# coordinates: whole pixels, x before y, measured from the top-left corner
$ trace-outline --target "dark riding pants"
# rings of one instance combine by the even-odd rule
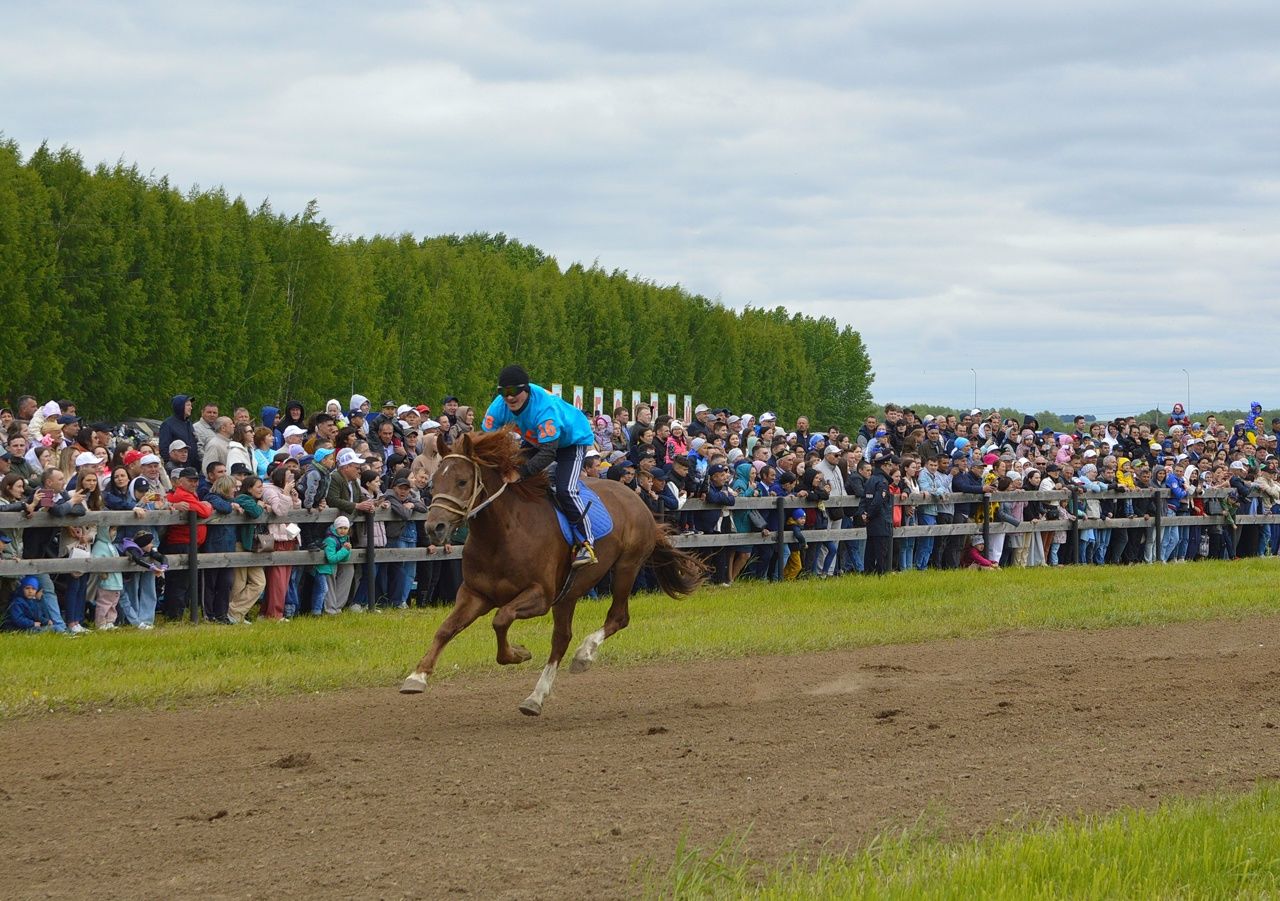
[[[579,532],[584,535],[587,542],[594,542],[589,519],[586,515],[586,507],[579,491],[582,466],[585,458],[586,446],[577,445],[559,448],[556,452],[555,490],[557,505],[571,518],[576,518],[576,525]]]

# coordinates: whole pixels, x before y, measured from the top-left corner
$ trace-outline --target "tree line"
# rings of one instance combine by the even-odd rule
[[[508,362],[520,362],[542,382],[584,385],[632,390],[689,393],[698,401],[787,418],[806,413],[819,425],[854,426],[871,405],[872,369],[859,332],[829,319],[790,314],[782,307],[736,311],[676,286],[662,286],[622,271],[558,263],[542,251],[499,234],[348,237],[336,235],[312,201],[300,214],[277,213],[265,202],[255,208],[219,189],[181,191],[164,178],[148,178],[134,165],[87,167],[75,151],[41,146],[24,161],[16,142],[0,140],[0,334],[8,393],[73,398],[88,416],[168,416],[168,396],[183,393],[252,407],[296,398],[313,410],[328,398],[363,393],[376,405],[385,398],[431,402],[448,392],[478,403],[491,397],[497,372]]]

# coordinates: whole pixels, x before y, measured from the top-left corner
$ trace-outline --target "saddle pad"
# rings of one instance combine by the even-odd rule
[[[613,520],[605,505],[598,496],[584,481],[579,481],[579,493],[587,509],[587,517],[590,522],[594,539],[597,541],[609,534],[613,527]],[[571,525],[569,521],[553,502],[553,506],[564,539],[570,546],[580,539],[580,535]]]

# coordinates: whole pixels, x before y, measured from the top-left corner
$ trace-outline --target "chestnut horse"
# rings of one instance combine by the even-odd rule
[[[641,566],[650,564],[662,589],[673,598],[687,596],[701,584],[706,570],[700,561],[671,545],[667,528],[659,525],[634,491],[615,481],[593,479],[590,484],[613,518],[613,530],[594,544],[598,562],[575,571],[569,584],[571,554],[556,520],[545,473],[508,484],[524,458],[513,431],[506,429],[490,434],[465,433],[437,468],[425,527],[429,538],[438,543],[465,521],[470,520],[470,530],[462,555],[463,580],[453,609],[436,632],[431,647],[400,688],[401,693],[422,693],[446,644],[479,617],[494,609],[498,664],[517,664],[530,660],[531,652],[508,641],[507,633],[513,621],[553,613],[552,651],[533,692],[518,708],[530,717],[540,715],[572,636],[572,622],[577,601],[613,569],[612,600],[603,627],[590,634],[576,651],[569,671],[582,673],[595,659],[602,642],[628,624],[628,599]]]

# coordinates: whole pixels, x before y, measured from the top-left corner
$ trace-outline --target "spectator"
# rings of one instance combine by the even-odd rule
[[[347,516],[339,516],[327,531],[323,546],[325,562],[316,568],[316,580],[310,611],[316,615],[322,613],[336,616],[346,605],[346,600],[350,592],[353,567],[346,564],[350,557],[352,546],[349,535],[351,523]]]
[[[204,616],[207,621],[220,624],[231,624],[229,610],[234,579],[234,571],[229,567],[209,567],[201,570],[202,582],[202,607]],[[215,514],[225,516],[243,512],[242,508],[233,500],[236,488],[234,478],[225,475],[215,481],[205,499]],[[201,542],[203,553],[227,554],[236,551],[236,534],[238,526],[234,524],[211,524],[206,529],[206,536]]]
[[[227,417],[218,417],[214,424],[213,434],[205,444],[200,456],[206,472],[210,463],[221,463],[227,466],[230,453],[230,446],[235,426],[233,420]]]
[[[205,454],[208,442],[216,433],[216,423],[219,417],[219,406],[215,403],[205,403],[201,408],[200,417],[191,425],[196,438],[195,448],[198,456],[202,458]]]
[[[261,426],[254,431],[252,436],[253,452],[253,469],[256,476],[260,479],[265,479],[275,456],[275,433],[269,427]]]
[[[302,508],[302,502],[295,488],[294,474],[288,467],[280,466],[272,472],[268,483],[263,487],[262,498],[263,508],[274,517],[281,517]],[[263,618],[271,620],[286,619],[296,611],[286,606],[294,567],[277,565],[267,568],[265,573],[266,591],[261,613]],[[296,550],[299,545],[297,527],[282,522],[272,522],[266,528],[274,543],[273,550],[279,552]],[[243,595],[235,606],[246,613],[252,605],[244,606]],[[246,585],[245,589],[246,595],[249,589]]]
[[[234,567],[225,620],[229,624],[249,624],[247,614],[262,593],[265,583],[264,570],[260,566]],[[262,480],[255,476],[245,476],[240,484],[232,505],[233,510],[252,520],[260,519],[264,511],[262,504],[264,489]],[[254,536],[260,530],[265,530],[266,526],[250,523],[231,527],[235,529],[234,549],[239,552],[251,552],[256,550]]]
[[[180,439],[190,448],[196,448],[189,461],[190,465],[198,469],[201,463],[202,456],[198,448],[197,436],[190,420],[194,398],[188,395],[175,395],[171,401],[173,414],[161,424],[159,439],[159,454],[164,461],[168,459],[169,447],[172,442]]]
[[[400,474],[392,478],[390,487],[384,496],[394,518],[386,524],[386,547],[391,548],[411,548],[418,545],[418,526],[412,515],[426,513],[427,508],[413,487],[408,475]],[[383,564],[389,575],[387,595],[390,605],[398,609],[407,608],[417,563],[411,562]]]
[[[254,431],[251,423],[239,423],[234,425],[228,446],[227,459],[224,461],[231,472],[236,464],[243,466],[248,472],[253,473],[256,469],[256,463],[254,459]]]
[[[165,497],[171,511],[182,513],[194,511],[199,519],[206,520],[213,514],[213,508],[209,502],[200,499],[196,493],[199,477],[196,469],[188,468],[178,472],[174,487]],[[167,618],[180,621],[188,603],[188,587],[186,578],[166,578],[165,583],[164,611]],[[184,522],[167,528],[160,551],[167,557],[173,555],[188,556],[191,535],[188,524]],[[207,535],[207,526],[202,521],[196,525],[196,542],[197,548],[205,542]]]
[[[48,618],[40,581],[37,576],[27,575],[20,580],[17,588],[11,596],[3,623],[3,629],[10,631],[41,632],[56,628]]]

